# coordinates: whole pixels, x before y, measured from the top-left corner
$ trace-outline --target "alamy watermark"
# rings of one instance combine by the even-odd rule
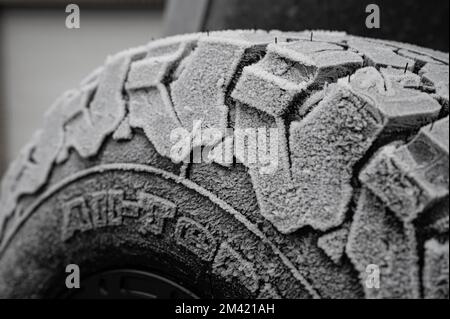
[[[264,127],[256,128],[239,128],[235,129],[231,128],[222,129],[203,127],[201,121],[197,121],[193,123],[193,127],[191,132],[184,128],[177,128],[172,131],[170,135],[170,140],[172,144],[170,152],[170,158],[177,163],[183,162],[188,163],[208,163],[215,162],[227,166],[233,164],[234,159],[249,166],[254,166],[259,168],[261,174],[271,174],[275,173],[278,167],[279,157],[279,128],[273,128]]]
[[[366,17],[365,25],[366,24],[367,29],[374,29],[372,28],[379,29],[380,27],[380,9],[378,5],[376,4],[368,4],[366,8],[365,12],[370,14]]]
[[[68,14],[65,21],[66,28],[71,29],[79,29],[80,27],[80,9],[78,5],[74,4],[68,4],[66,7],[65,12],[68,13]]]
[[[374,264],[369,264],[366,268],[365,272],[366,272],[365,284],[367,289],[379,289],[380,287],[380,269],[378,265]]]
[[[65,22],[66,28],[71,29],[80,29],[80,7],[76,4],[68,4],[65,9],[65,11],[67,14]],[[380,18],[381,16],[380,11],[380,7],[376,4],[370,4],[366,6],[365,11],[368,15],[365,20],[365,24],[368,29],[380,29]]]
[[[65,284],[68,289],[79,289],[80,287],[80,269],[78,265],[74,264],[70,264],[66,266],[65,272],[68,273],[67,278],[66,276]]]

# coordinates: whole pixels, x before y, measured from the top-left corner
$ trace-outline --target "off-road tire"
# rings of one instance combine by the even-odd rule
[[[2,181],[0,203],[0,297],[54,297],[80,294],[85,285],[94,285],[102,297],[116,292],[155,297],[141,282],[159,277],[169,287],[161,297],[333,298],[448,298],[448,245],[449,54],[411,45],[356,37],[336,32],[225,31],[178,36],[154,41],[144,46],[109,57],[104,66],[92,73],[77,89],[65,93],[46,114],[44,126],[10,166]],[[235,152],[231,165],[213,156],[200,163],[187,163],[190,155],[174,158],[170,133],[179,127],[195,133],[200,119],[202,128],[275,128],[279,141],[276,170],[270,173],[265,162],[251,163],[244,153]],[[81,267],[81,290],[67,290],[65,267],[71,263]],[[214,141],[193,142],[194,149],[230,147],[237,140],[226,136]],[[111,286],[102,279],[120,273]]]

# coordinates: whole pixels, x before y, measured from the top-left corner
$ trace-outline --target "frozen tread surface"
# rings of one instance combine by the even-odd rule
[[[319,238],[318,243],[318,247],[322,249],[332,260],[334,263],[339,264],[341,260],[345,254],[345,246],[346,246],[349,233],[349,224],[338,229],[325,234]]]
[[[416,244],[414,229],[411,223],[404,224],[393,216],[391,212],[387,211],[379,199],[368,190],[363,190],[359,199],[351,228],[346,250],[348,255],[361,275],[361,281],[366,293],[367,298],[419,298],[418,259],[415,248]],[[365,284],[367,277],[366,269],[368,265],[377,265],[380,269],[380,282],[379,289],[370,287]]]
[[[356,50],[362,54],[368,62],[367,65],[371,66],[380,67],[385,67],[389,66],[402,69],[406,68],[409,70],[413,70],[414,66],[414,60],[406,58],[395,53],[394,49],[382,45],[376,44],[370,42],[358,40],[349,40],[348,43],[350,47]]]
[[[199,128],[194,122],[201,121],[201,128],[273,128],[278,136],[278,148],[273,150],[269,145],[243,143],[234,145],[239,151],[236,158],[248,171],[258,210],[273,230],[288,238],[310,231],[315,233],[307,243],[329,263],[319,273],[309,268],[301,271],[314,287],[324,276],[325,269],[342,266],[346,275],[359,276],[361,291],[369,298],[448,298],[448,250],[449,54],[407,44],[351,36],[341,32],[317,31],[289,32],[259,31],[227,31],[178,36],[154,41],[144,46],[109,57],[105,64],[83,80],[78,88],[64,93],[45,115],[44,128],[36,134],[11,165],[3,178],[0,190],[0,254],[23,220],[24,197],[32,197],[46,189],[49,176],[56,167],[63,166],[73,151],[84,159],[95,159],[109,135],[121,143],[132,142],[135,130],[142,130],[159,154],[169,158],[171,148],[170,133],[180,127],[190,132]],[[213,265],[214,274],[235,280],[245,278],[247,289],[261,297],[280,297],[283,293],[266,283],[260,288],[253,264],[239,257],[240,252],[223,242]],[[365,286],[366,267],[373,263],[381,268],[381,289],[370,289]],[[251,163],[245,152],[266,153],[276,156],[278,167],[275,173],[267,174],[271,167],[260,159]],[[321,259],[312,261],[310,265],[324,265]],[[425,235],[415,227],[424,223]],[[189,178],[189,169],[186,165],[183,178]],[[227,147],[233,147],[233,141],[226,140]],[[235,164],[230,164],[224,170],[233,170]],[[440,208],[447,200],[447,211]]]
[[[197,48],[190,58],[189,64],[182,70],[180,75],[171,85],[172,95],[176,111],[182,124],[187,128],[192,129],[194,121],[201,121],[203,127],[225,128],[227,124],[227,120],[228,108],[225,101],[228,88],[239,65],[252,50],[256,51],[261,44],[257,41],[249,41],[244,37],[235,36],[231,37],[224,35],[223,37],[215,36],[207,37],[199,40]]]
[[[428,63],[418,72],[422,76],[422,80],[424,84],[433,86],[435,90],[436,94],[438,98],[445,107],[445,111],[448,115],[449,107],[449,66],[433,63]]]
[[[340,77],[353,73],[363,62],[360,56],[352,52],[344,51],[342,47],[333,44],[322,42],[299,41],[290,43],[270,44],[267,49],[267,53],[263,60],[250,66],[245,67],[242,76],[233,92],[232,97],[244,104],[251,106],[274,116],[279,116],[285,113],[296,97],[311,86],[335,81]]]
[[[447,117],[434,124],[433,129],[429,125],[421,129],[415,139],[408,144],[398,147],[391,145],[382,149],[361,172],[360,178],[363,184],[372,190],[398,217],[406,222],[411,222],[416,219],[418,215],[432,205],[448,196],[448,186],[449,182],[448,173],[449,168],[448,145],[449,122]]]
[[[350,184],[352,173],[352,167],[366,152],[381,129],[379,121],[361,107],[363,102],[344,87],[331,86],[327,95],[303,121],[292,123],[290,129],[290,153],[292,178],[287,180],[281,176],[275,179],[270,175],[259,174],[255,187],[261,198],[262,214],[272,221],[281,232],[289,233],[307,225],[322,231],[338,226],[343,222],[352,194],[352,188]],[[319,192],[322,196],[318,197]]]
[[[425,247],[425,263],[423,275],[424,291],[424,297],[428,299],[447,299],[449,295],[449,242],[441,243],[433,239],[426,242]]]

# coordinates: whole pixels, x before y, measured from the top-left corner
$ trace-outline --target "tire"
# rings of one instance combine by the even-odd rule
[[[44,126],[11,165],[2,182],[0,204],[0,296],[6,298],[98,297],[303,298],[448,298],[448,246],[449,54],[400,43],[360,38],[337,32],[226,31],[170,37],[109,57],[104,66],[91,73],[77,89],[64,93],[46,115]],[[81,272],[81,289],[69,290],[65,285],[68,264],[77,264]]]

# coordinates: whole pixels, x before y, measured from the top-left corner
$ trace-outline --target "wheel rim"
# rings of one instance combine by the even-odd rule
[[[191,291],[172,280],[157,274],[145,271],[130,269],[119,269],[99,273],[92,275],[81,281],[80,288],[70,293],[67,297],[71,299],[99,298],[112,299],[198,299],[199,297]]]

